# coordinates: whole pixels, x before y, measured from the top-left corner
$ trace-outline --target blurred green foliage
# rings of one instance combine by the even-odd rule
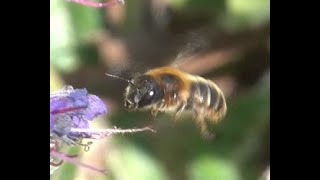
[[[74,26],[72,26],[72,22],[70,18],[70,13],[67,8],[64,1],[50,1],[50,63],[59,70],[70,71],[74,70],[78,67],[77,64],[76,55],[74,51],[72,50],[72,46],[76,43],[76,39],[74,37]]]
[[[202,139],[195,125],[190,118],[186,117],[174,125],[170,125],[170,116],[162,115],[154,123],[158,130],[156,134],[141,133],[127,136],[113,138],[117,145],[118,150],[106,159],[109,175],[104,179],[117,179],[121,180],[132,179],[147,180],[177,179],[204,180],[208,179],[221,180],[256,180],[269,162],[269,145],[270,97],[269,86],[255,84],[235,93],[228,101],[228,115],[221,123],[214,126],[210,124],[210,128],[218,137],[212,142],[208,142]],[[50,57],[51,67],[50,86],[51,90],[58,89],[68,82],[64,77],[75,72],[83,72],[87,66],[83,64],[83,60],[91,62],[92,67],[101,68],[95,49],[86,41],[92,34],[112,28],[104,18],[104,13],[110,9],[97,9],[74,4],[62,0],[50,1]],[[207,23],[224,31],[233,33],[257,28],[269,22],[270,0],[264,0],[183,0],[170,0],[167,5],[176,13],[186,17],[204,17],[208,19]],[[126,17],[120,28],[124,32],[137,31],[142,28],[146,1],[140,0],[127,0],[125,6]],[[126,113],[121,106],[120,110],[112,114],[112,123],[120,127],[136,127],[140,124],[150,123],[150,116],[145,113]],[[51,177],[55,179],[74,179],[77,167],[64,162],[64,165]],[[96,92],[100,91],[95,87],[87,85],[83,87]],[[80,149],[71,149],[70,152],[76,152]],[[104,97],[112,96],[105,92]],[[77,83],[82,80],[77,78]]]
[[[197,15],[201,15],[205,14],[210,17],[214,21],[218,21],[224,30],[229,31],[237,31],[245,29],[251,27],[256,27],[265,23],[268,22],[270,14],[270,0],[256,0],[252,1],[248,0],[196,0],[170,0],[169,2],[176,10],[181,11],[186,15],[190,15],[192,16]]]
[[[189,175],[191,180],[206,179],[215,179],[224,180],[222,179],[231,180],[240,180],[241,178],[240,172],[238,170],[232,162],[228,162],[228,160],[222,159],[219,157],[215,157],[212,155],[203,155],[192,162],[190,163],[190,167],[188,171],[191,174]]]
[[[241,29],[241,30],[249,27],[252,28],[256,27],[265,23],[269,21],[270,13],[270,0],[257,0],[253,1],[245,0],[228,0],[227,3],[227,9],[226,18],[222,20],[226,23],[224,23],[227,28],[226,29],[238,30]]]
[[[118,144],[118,150],[110,154],[107,161],[111,164],[110,169],[112,171],[112,175],[114,179],[129,180],[135,179],[144,180],[150,180],[148,179],[156,180],[160,180],[167,179],[167,177],[160,162],[155,159],[151,155],[144,151],[140,148],[133,144],[124,140],[121,144]]]

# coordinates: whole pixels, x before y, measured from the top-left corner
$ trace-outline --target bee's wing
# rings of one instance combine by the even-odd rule
[[[195,57],[202,53],[204,51],[209,47],[209,42],[203,38],[204,37],[198,34],[199,33],[193,32],[195,33],[190,33],[186,39],[187,42],[185,43],[184,44],[181,49],[178,53],[176,57],[170,65],[170,66],[183,70],[183,65],[187,63],[191,60],[195,59]]]

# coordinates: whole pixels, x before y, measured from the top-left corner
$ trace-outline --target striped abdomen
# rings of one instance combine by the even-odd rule
[[[218,86],[216,84],[209,80],[199,77],[195,77],[195,78],[192,82],[190,88],[190,96],[188,100],[188,106],[187,104],[188,109],[193,109],[198,116],[202,117],[206,117],[214,122],[216,122],[223,118],[225,116],[227,108],[225,98],[222,92]]]

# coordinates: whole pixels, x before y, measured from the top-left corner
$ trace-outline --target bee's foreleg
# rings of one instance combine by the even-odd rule
[[[164,101],[161,101],[160,103],[156,105],[151,108],[151,114],[155,119],[157,115],[161,108],[163,108],[165,104]]]

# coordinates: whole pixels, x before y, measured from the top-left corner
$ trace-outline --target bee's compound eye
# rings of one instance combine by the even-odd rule
[[[149,96],[153,96],[154,95],[154,91],[150,91],[149,94]]]

